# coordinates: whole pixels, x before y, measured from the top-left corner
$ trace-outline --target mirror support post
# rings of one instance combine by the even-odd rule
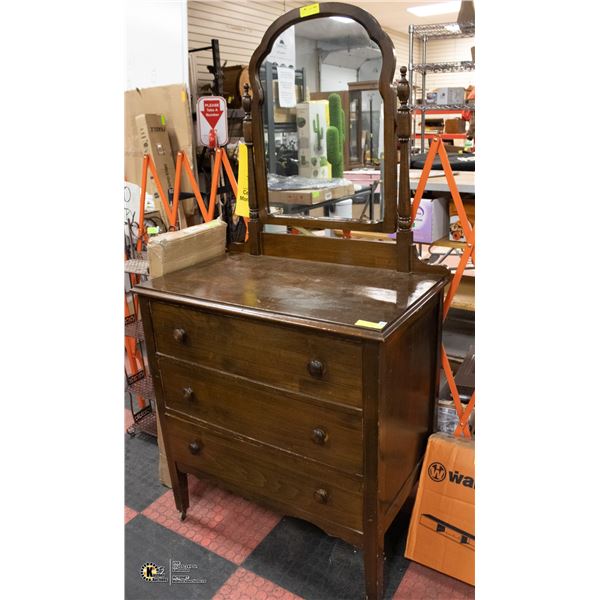
[[[397,130],[400,154],[399,163],[399,179],[397,208],[398,218],[398,223],[396,235],[396,240],[398,255],[398,270],[402,272],[411,272],[411,251],[413,240],[410,215],[411,211],[410,199],[411,195],[409,175],[410,163],[410,147],[411,125],[410,109],[408,103],[410,92],[410,87],[406,78],[407,68],[403,65],[400,69],[401,77],[397,84],[397,96],[400,103],[397,113]]]
[[[245,82],[242,103],[245,115],[243,121],[243,136],[247,147],[248,165],[248,188],[249,211],[248,232],[250,247],[250,253],[253,255],[262,255],[261,231],[255,181],[254,150],[252,131],[252,127],[251,104],[252,100],[249,93],[250,85]]]

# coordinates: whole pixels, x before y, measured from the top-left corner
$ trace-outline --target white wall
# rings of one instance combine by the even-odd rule
[[[353,69],[345,68],[327,64],[321,64],[321,78],[320,87],[322,92],[328,92],[342,90],[346,90],[348,82],[357,82],[357,70]]]
[[[187,52],[188,48],[187,5],[185,0],[127,0],[125,8],[126,14],[125,32],[126,38],[126,90],[179,83],[188,84],[189,77]]]

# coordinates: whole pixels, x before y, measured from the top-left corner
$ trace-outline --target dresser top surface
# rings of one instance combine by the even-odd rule
[[[199,306],[230,307],[230,312],[250,313],[254,316],[269,318],[285,316],[304,321],[316,321],[342,327],[348,332],[368,330],[382,332],[414,309],[421,301],[430,296],[443,284],[443,278],[437,275],[400,273],[392,270],[352,266],[286,258],[232,253],[206,263],[189,267],[139,284],[135,290],[142,295]],[[386,324],[379,329],[355,325],[357,321]]]

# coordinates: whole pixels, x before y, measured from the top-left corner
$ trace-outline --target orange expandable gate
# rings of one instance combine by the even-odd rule
[[[431,144],[415,194],[411,212],[411,224],[414,222],[436,154],[440,156],[440,159],[453,201],[457,210],[458,215],[466,240],[466,246],[450,284],[450,288],[444,300],[443,317],[445,319],[449,311],[453,298],[457,291],[469,259],[475,264],[475,231],[468,219],[449,161],[447,153],[441,138],[435,138]],[[475,393],[474,391],[466,407],[463,411],[459,394],[445,349],[442,343],[441,352],[442,364],[452,396],[459,421],[454,433],[456,437],[462,435],[468,438],[472,437],[468,425],[469,417],[475,406]]]

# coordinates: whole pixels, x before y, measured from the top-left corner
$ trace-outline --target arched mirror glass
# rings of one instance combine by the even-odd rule
[[[269,213],[277,216],[356,221],[379,224],[384,218],[383,195],[386,183],[383,179],[384,107],[379,88],[379,80],[382,69],[382,52],[361,24],[351,18],[342,16],[328,16],[297,22],[284,29],[274,41],[271,51],[258,66],[258,74],[263,91],[262,116]]]

